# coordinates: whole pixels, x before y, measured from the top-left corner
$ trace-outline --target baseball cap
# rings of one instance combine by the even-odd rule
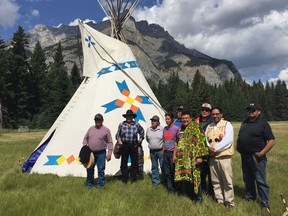
[[[159,121],[160,120],[158,116],[156,115],[155,115],[149,120]]]
[[[176,111],[183,111],[184,109],[184,107],[182,105],[178,107]]]
[[[250,103],[246,108],[247,110],[252,109],[257,110],[261,110],[261,108],[259,104],[255,103]]]
[[[103,116],[102,115],[98,113],[98,114],[95,115],[94,120],[103,120]]]
[[[211,110],[212,108],[212,106],[208,103],[203,103],[201,107],[202,108],[206,108]]]

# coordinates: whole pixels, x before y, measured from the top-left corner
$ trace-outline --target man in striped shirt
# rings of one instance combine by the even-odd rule
[[[141,146],[141,144],[144,138],[144,130],[142,126],[137,122],[136,122],[132,120],[138,116],[131,110],[127,110],[126,112],[127,113],[122,115],[126,120],[120,123],[118,127],[118,130],[116,134],[116,139],[119,144],[123,144],[121,160],[121,167],[120,165],[122,175],[122,179],[121,179],[123,183],[127,184],[129,178],[129,174],[128,165],[127,166],[129,155],[131,159],[131,172],[130,174],[131,182],[135,181],[137,177],[138,163],[138,146]]]

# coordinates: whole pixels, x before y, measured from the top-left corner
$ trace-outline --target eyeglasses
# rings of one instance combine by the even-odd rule
[[[153,122],[159,122],[156,120],[150,120]]]
[[[212,112],[208,109],[201,109],[201,112]]]
[[[213,113],[210,115],[215,116],[217,116],[221,114],[219,113]]]

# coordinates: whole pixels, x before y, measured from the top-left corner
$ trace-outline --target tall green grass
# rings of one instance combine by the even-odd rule
[[[260,208],[259,202],[247,202],[243,199],[244,193],[240,161],[240,157],[237,152],[233,158],[233,166],[235,197],[235,201],[236,207],[229,211],[221,205],[217,205],[212,199],[204,194],[204,200],[202,204],[195,204],[185,197],[169,193],[161,186],[152,186],[149,174],[144,176],[144,180],[140,180],[132,184],[124,185],[116,179],[108,178],[104,188],[100,190],[95,189],[85,190],[85,178],[65,177],[59,177],[52,175],[25,174],[21,173],[21,168],[20,163],[30,155],[44,135],[46,131],[37,131],[26,133],[8,132],[0,132],[0,156],[1,160],[0,173],[0,215],[16,216],[21,215],[78,215],[82,216],[89,215],[165,215],[211,215],[215,216],[230,215],[244,216],[249,215],[269,215],[266,211]],[[277,143],[268,155],[267,179],[271,189],[270,199],[272,215],[281,215],[284,211],[284,207],[279,195],[282,192],[288,201],[288,182],[287,178],[288,158],[288,139],[287,135],[288,127],[288,122],[271,122],[272,128],[275,135]],[[240,123],[233,123],[235,131],[235,138],[238,133]]]

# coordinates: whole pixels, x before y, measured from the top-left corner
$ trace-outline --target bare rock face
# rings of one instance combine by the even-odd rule
[[[194,49],[188,49],[183,45],[174,40],[172,36],[160,26],[155,24],[149,24],[145,21],[136,22],[132,17],[126,24],[123,30],[129,44],[146,78],[151,80],[156,83],[160,80],[164,82],[167,80],[172,72],[178,74],[179,78],[185,82],[191,83],[197,70],[203,75],[208,83],[215,84],[222,84],[225,80],[236,79],[241,79],[241,75],[233,63],[227,60],[221,60],[210,57]],[[42,25],[36,25],[32,30],[28,31],[30,47],[30,51],[32,51],[37,41],[40,41],[42,47],[46,52],[47,63],[52,61],[53,52],[60,41],[63,49],[63,54],[67,69],[70,72],[75,61],[81,71],[82,69],[82,49],[80,39],[80,32],[77,26],[61,26],[57,28],[49,27]],[[105,21],[98,23],[89,23],[92,27],[110,36],[111,29],[111,25],[109,21]]]

